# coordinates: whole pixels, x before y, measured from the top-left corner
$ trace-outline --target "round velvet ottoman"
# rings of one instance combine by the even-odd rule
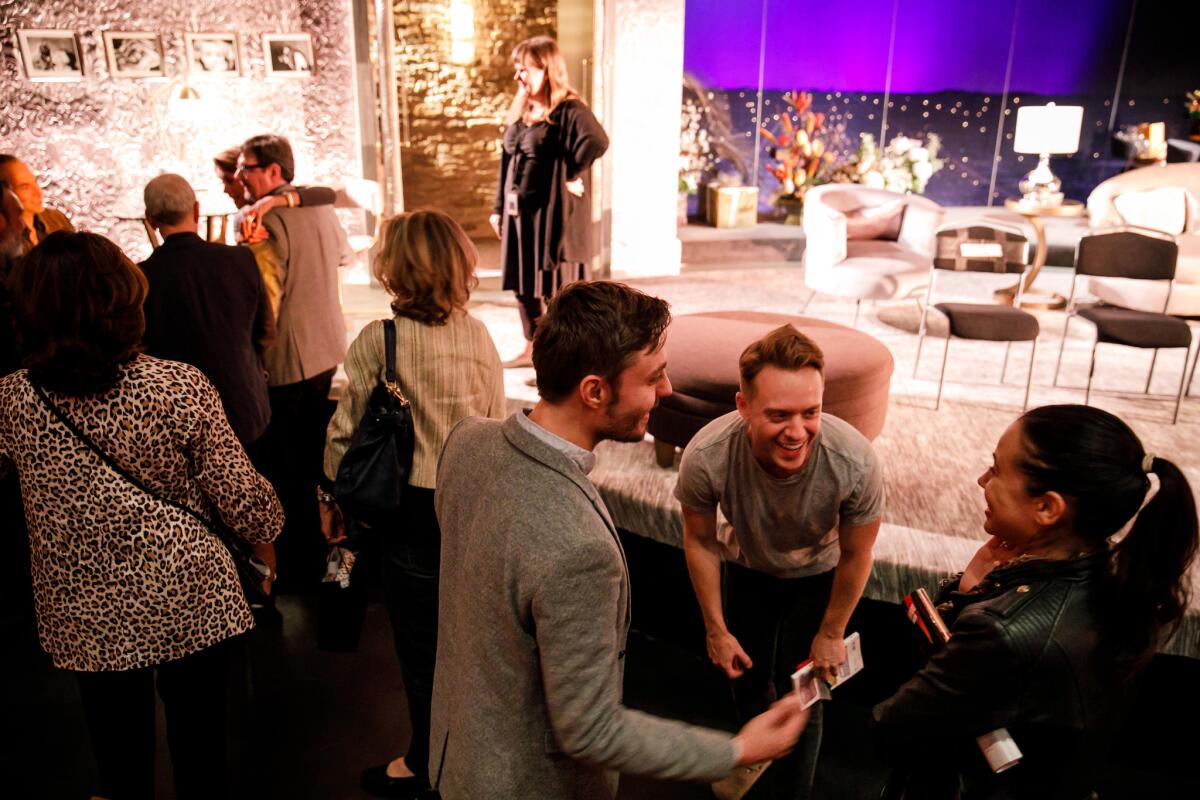
[[[881,432],[886,416],[893,359],[889,350],[873,337],[852,328],[817,319],[747,311],[724,311],[674,317],[668,332],[666,348],[669,375],[674,393],[663,399],[650,415],[648,431],[655,439],[657,463],[667,468],[672,464],[676,447],[684,447],[706,423],[735,409],[735,395],[739,387],[738,359],[747,345],[787,322],[815,341],[825,354],[823,411],[847,421],[870,440]]]

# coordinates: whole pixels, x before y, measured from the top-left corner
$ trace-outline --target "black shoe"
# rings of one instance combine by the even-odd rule
[[[361,788],[366,792],[377,797],[392,798],[402,798],[406,800],[426,799],[432,790],[426,777],[414,776],[397,778],[387,775],[387,765],[368,767],[361,772]]]

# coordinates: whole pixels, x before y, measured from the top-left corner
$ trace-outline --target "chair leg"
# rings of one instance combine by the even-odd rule
[[[1189,379],[1188,361],[1191,351],[1190,345],[1185,351],[1183,367],[1180,384],[1177,395],[1172,421],[1173,425],[1177,423],[1181,407],[1182,400],[1188,385]],[[1196,353],[1200,354],[1200,348],[1199,346]]]
[[[807,309],[817,294],[816,290],[811,290],[809,295],[804,302],[804,303],[800,310],[800,313],[803,314],[807,311]]]
[[[919,363],[926,331],[928,305],[923,308],[919,331],[918,346],[916,351],[916,355],[914,363],[913,378],[917,378]]]
[[[1052,385],[1056,387],[1063,357],[1069,324],[1071,318],[1069,314],[1064,323],[1064,327],[1060,344]]]
[[[1196,356],[1192,359],[1192,365],[1190,374],[1187,380],[1187,395],[1190,396],[1196,370],[1197,364],[1200,360],[1200,340],[1198,340]]]
[[[935,410],[940,409],[940,403],[943,391],[945,371],[948,360],[949,345],[952,337],[947,335],[944,351],[942,363],[939,375],[939,380],[936,400],[935,403]]]
[[[1035,337],[1031,342],[1031,348],[1030,361],[1027,376],[1027,383],[1023,402],[1022,411],[1026,411],[1028,407],[1031,387],[1032,375],[1036,358],[1037,348],[1037,340]]]
[[[1150,391],[1150,387],[1158,353],[1158,348],[1154,348],[1150,367],[1143,393],[1148,395]],[[1186,356],[1185,358],[1185,371],[1186,369]]]
[[[1095,364],[1095,358],[1098,345],[1098,339],[1094,344],[1092,350],[1085,393],[1085,399],[1084,406],[1088,405],[1090,400],[1090,393],[1093,380]]]
[[[1010,340],[1006,345],[1004,358],[1002,362],[1002,367],[1000,379],[1000,383],[1002,386],[1005,382],[1005,378],[1010,355],[1012,342]]]
[[[860,314],[862,300],[860,299],[856,301],[853,323],[852,327],[857,328]]]

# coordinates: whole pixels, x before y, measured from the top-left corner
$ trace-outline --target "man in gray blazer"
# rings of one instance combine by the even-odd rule
[[[602,440],[639,441],[658,398],[671,393],[662,346],[669,317],[666,303],[616,283],[576,283],[555,297],[539,324],[532,349],[541,400],[530,413],[519,412],[502,422],[469,417],[450,434],[438,469],[436,503],[442,538],[438,650],[433,694],[430,779],[445,800],[484,800],[488,798],[613,798],[620,771],[679,780],[716,781],[736,767],[777,757],[792,747],[807,717],[791,695],[748,723],[736,736],[654,717],[622,707],[623,659],[630,618],[629,581],[623,552],[607,509],[587,474],[594,462],[593,447]]]
[[[326,548],[320,532],[315,497],[322,470],[325,431],[333,409],[328,397],[333,376],[346,351],[346,333],[339,293],[339,267],[350,264],[354,254],[331,206],[275,208],[262,219],[269,233],[279,291],[275,342],[262,354],[268,377],[271,420],[264,438],[265,475],[271,480],[285,509],[287,521],[278,542],[280,582],[284,589],[313,587],[320,581]],[[294,157],[288,140],[278,135],[254,136],[243,144],[236,173],[255,200],[271,195],[290,195],[293,191]]]

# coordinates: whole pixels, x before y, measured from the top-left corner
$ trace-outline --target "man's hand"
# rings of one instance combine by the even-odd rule
[[[255,213],[248,213],[243,216],[237,235],[238,241],[245,244],[256,244],[265,241],[269,238],[269,233],[263,224],[260,216]]]
[[[745,652],[736,638],[726,630],[717,632],[711,632],[707,635],[706,640],[708,654],[713,664],[724,672],[731,679],[740,677],[745,671],[753,666],[753,662]]]
[[[805,726],[809,717],[809,710],[801,708],[797,695],[790,693],[771,706],[768,710],[750,720],[733,739],[741,747],[738,767],[779,758],[791,750]]]
[[[318,502],[319,515],[321,531],[328,545],[332,546],[345,542],[347,538],[345,534],[344,521],[341,511],[336,503]]]
[[[490,225],[497,238],[501,238],[501,228],[500,228],[502,217],[500,214],[492,214],[489,218]]]
[[[819,679],[829,682],[835,678],[839,669],[846,661],[845,645],[842,635],[831,635],[820,631],[812,642],[810,656],[813,662],[815,675]]]
[[[565,185],[566,188],[569,193],[576,197],[583,197],[585,190],[584,183],[582,177],[577,177],[577,178],[567,181]]]

